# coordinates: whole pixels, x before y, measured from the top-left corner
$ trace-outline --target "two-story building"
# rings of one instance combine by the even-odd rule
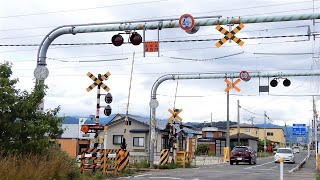
[[[252,124],[239,124],[240,134],[245,134],[259,139],[263,141],[266,136],[266,139],[271,141],[271,142],[275,144],[276,148],[283,147],[285,147],[285,142],[286,142],[285,138],[285,134],[282,128],[271,127],[273,128],[267,127],[266,130],[266,135],[264,135],[264,128],[258,127]],[[230,126],[230,136],[237,136],[238,131],[237,127],[239,127],[236,125],[232,125],[234,126]]]
[[[285,133],[283,129],[279,127],[274,127],[272,128],[268,127],[270,128],[266,128],[266,139],[272,141],[270,142],[274,143],[276,149],[278,148],[285,147],[286,145]],[[259,139],[264,139],[265,135],[264,134],[264,128],[259,128]]]
[[[106,131],[101,131],[99,135],[104,137],[106,144],[103,146],[107,149],[119,149],[124,136],[126,140],[127,148],[130,152],[130,156],[147,157],[149,152],[149,129],[150,119],[148,118],[132,115],[128,115],[128,121],[126,126],[125,117],[125,115],[118,114],[107,124],[108,128]],[[196,136],[197,132],[188,127],[176,125],[176,130],[178,134],[178,146],[179,150],[194,152],[196,148]],[[168,149],[169,139],[168,132],[166,128],[167,121],[157,120],[156,129],[156,134],[155,151],[156,155],[160,155],[160,151],[163,149]],[[126,127],[126,132],[124,135],[124,129]]]

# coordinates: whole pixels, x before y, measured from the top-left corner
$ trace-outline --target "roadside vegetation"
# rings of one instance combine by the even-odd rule
[[[18,180],[31,180],[54,179],[58,180],[73,179],[100,179],[100,173],[81,175],[75,159],[71,158],[65,153],[60,151],[56,143],[55,139],[64,132],[61,128],[60,125],[64,118],[57,117],[61,107],[42,111],[38,111],[38,105],[45,96],[47,88],[43,83],[39,82],[35,83],[33,88],[30,92],[23,90],[17,89],[16,85],[19,80],[11,77],[12,73],[11,64],[5,62],[0,65],[0,154],[0,179],[9,180],[13,179]]]

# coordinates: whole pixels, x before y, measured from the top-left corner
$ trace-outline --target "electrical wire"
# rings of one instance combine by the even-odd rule
[[[299,35],[290,35],[272,36],[264,36],[246,37],[238,37],[241,39],[265,39],[284,38],[303,37],[309,37],[310,35],[301,34]],[[212,41],[217,41],[221,39],[222,38],[215,38],[213,39],[195,39],[177,40],[168,40],[170,41],[164,40],[158,42],[160,43],[167,43],[186,42],[193,42]],[[102,45],[110,45],[113,43],[109,42],[111,43],[68,43],[50,44],[53,46],[83,46]],[[38,44],[0,44],[0,48],[2,46],[7,47],[18,46],[16,47],[31,46],[41,46]],[[123,44],[131,44],[130,42],[126,42]],[[318,34],[314,36],[319,36],[320,34]]]
[[[54,11],[38,13],[23,14],[17,15],[4,16],[0,16],[0,19],[14,18],[19,17],[35,16],[40,15],[54,14],[61,13],[69,12],[82,11],[92,10],[106,8],[119,7],[124,6],[139,5],[144,4],[148,4],[158,2],[167,1],[169,0],[153,0],[155,1],[150,1],[136,2],[124,4],[109,5],[103,6],[99,6],[90,8],[72,9],[66,10]]]
[[[298,4],[302,3],[313,2],[309,0],[310,1],[299,1],[288,3],[283,3],[267,5],[259,6],[255,6],[242,8],[238,8],[222,10],[209,11],[205,12],[197,13],[193,13],[193,15],[197,15],[204,14],[221,12],[228,11],[228,12],[233,11],[248,9],[252,9],[263,8],[267,7],[280,6],[284,5],[285,6],[293,4]],[[39,29],[48,28],[53,28],[59,26],[57,25],[55,26],[38,27],[28,28],[10,29],[0,29],[0,31],[10,31],[27,30]],[[175,14],[177,15],[163,16],[153,17],[148,19],[157,19],[162,18],[160,19],[168,18],[177,17],[181,16],[181,14],[179,15]],[[124,21],[143,21],[148,20],[146,19],[135,19],[131,20],[121,20]],[[280,12],[270,12],[270,14],[281,13],[281,11]],[[250,16],[254,16],[249,14],[250,15],[242,15],[243,17]],[[294,12],[299,11],[296,9],[294,10],[290,10]],[[282,11],[283,12],[291,12],[289,11]],[[301,9],[304,10],[310,10],[308,9]],[[5,18],[7,17],[3,17],[1,18]],[[18,16],[20,15],[15,15]],[[318,1],[320,0],[316,0]],[[264,14],[266,14],[265,12]],[[9,18],[8,16],[7,18]]]

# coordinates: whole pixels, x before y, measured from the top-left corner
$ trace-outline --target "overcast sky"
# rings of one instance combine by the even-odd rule
[[[86,93],[86,89],[93,81],[86,76],[87,71],[94,74],[110,72],[112,76],[104,83],[110,87],[114,100],[111,105],[114,113],[125,113],[128,96],[131,65],[133,55],[135,51],[135,60],[129,114],[149,116],[150,91],[154,82],[161,76],[168,73],[179,73],[194,72],[199,73],[210,72],[224,73],[233,72],[237,74],[242,70],[265,73],[319,72],[319,38],[308,40],[307,36],[293,38],[275,38],[244,39],[245,45],[241,47],[233,42],[228,42],[219,48],[215,47],[215,41],[203,42],[184,42],[160,43],[160,57],[155,53],[147,53],[146,57],[142,57],[142,45],[136,46],[125,44],[119,47],[111,45],[81,46],[50,46],[47,55],[47,66],[50,72],[46,82],[49,88],[45,101],[45,109],[61,106],[61,115],[81,116],[87,117],[91,114],[95,114],[96,100],[96,89]],[[57,26],[71,24],[91,23],[166,18],[178,18],[183,14],[188,13],[194,16],[209,16],[219,15],[223,17],[255,17],[277,15],[297,14],[319,12],[320,2],[307,0],[276,0],[262,1],[245,0],[241,1],[235,0],[224,1],[212,0],[191,0],[187,1],[169,0],[155,0],[151,1],[135,0],[130,1],[118,0],[103,1],[99,0],[84,1],[80,0],[60,0],[50,1],[30,0],[26,1],[16,0],[2,1],[0,8],[0,44],[39,44],[47,33]],[[270,95],[263,93],[259,95],[259,79],[252,79],[248,82],[241,81],[238,85],[242,92],[230,91],[230,120],[237,121],[237,99],[244,109],[240,109],[241,122],[248,122],[249,117],[254,117],[254,123],[262,123],[264,110],[274,123],[280,125],[298,123],[308,123],[312,118],[312,96],[271,96],[275,95],[319,95],[319,77],[288,77],[291,81],[290,87],[283,87],[282,80],[276,88],[270,87]],[[202,122],[210,120],[211,112],[213,121],[226,120],[227,112],[226,94],[224,90],[226,86],[223,79],[209,80],[198,80],[167,81],[161,84],[157,92],[160,105],[157,109],[157,117],[164,118],[171,117],[167,109],[174,106],[175,94],[177,94],[175,106],[184,110],[180,115],[184,121]],[[30,91],[34,85],[33,71],[36,66],[36,59],[38,46],[24,47],[4,47],[0,46],[0,60],[13,62],[13,78],[19,78],[18,88]],[[288,35],[306,35],[309,27],[312,31],[319,32],[319,24],[314,25],[311,20],[306,21],[248,24],[236,35],[240,37],[260,37]],[[216,30],[215,26],[201,27],[196,34],[191,35],[179,28],[175,29],[163,29],[160,33],[160,40],[173,40],[223,38],[222,34]],[[53,43],[110,43],[113,35],[120,32],[105,32],[71,35],[64,35],[56,39]],[[158,32],[149,30],[146,33],[146,41],[155,40]],[[212,59],[204,62],[200,61],[182,60],[176,58],[202,59]],[[268,85],[268,78],[260,78],[260,85]],[[302,55],[281,55],[277,53],[307,53]],[[214,59],[236,53],[241,53],[236,56]],[[96,62],[98,60],[111,60],[113,59],[123,59],[121,60]],[[260,53],[273,53],[272,55],[258,54]],[[126,42],[129,36],[123,35]]]

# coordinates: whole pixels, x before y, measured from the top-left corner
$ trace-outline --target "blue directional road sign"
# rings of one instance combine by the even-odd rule
[[[306,134],[306,124],[293,124],[293,135],[300,136],[298,135],[302,135],[302,136]]]

